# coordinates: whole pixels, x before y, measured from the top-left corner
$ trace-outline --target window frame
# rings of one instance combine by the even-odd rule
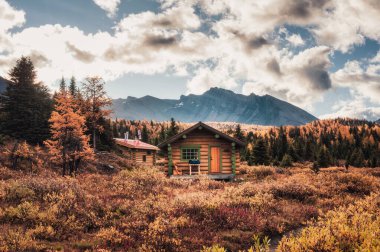
[[[200,160],[200,145],[185,145],[180,147],[180,157],[181,161],[186,162],[190,161],[191,160]],[[198,155],[197,159],[185,159],[183,153],[184,150],[197,150]]]

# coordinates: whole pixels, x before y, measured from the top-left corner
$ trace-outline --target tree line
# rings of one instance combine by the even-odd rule
[[[326,167],[334,165],[351,165],[357,167],[376,167],[380,165],[380,129],[379,125],[365,120],[347,119],[338,118],[338,119],[314,121],[306,125],[296,127],[292,126],[272,128],[263,134],[257,134],[251,131],[243,136],[238,128],[234,131],[235,136],[243,138],[248,143],[242,157],[250,164],[271,164],[288,166],[295,162],[302,162],[307,161],[314,162],[314,167]]]
[[[10,71],[6,90],[0,97],[0,140],[6,136],[16,140],[14,152],[20,151],[23,142],[33,145],[42,145],[46,147],[51,157],[51,162],[61,166],[63,176],[67,173],[74,174],[84,160],[90,160],[93,156],[94,150],[111,149],[114,144],[108,117],[111,111],[107,109],[111,105],[111,101],[107,96],[104,88],[105,84],[101,77],[87,77],[78,85],[73,76],[67,86],[64,77],[60,83],[60,89],[52,95],[43,83],[37,82],[36,71],[30,57],[21,57]],[[10,155],[15,158],[18,155]]]
[[[241,152],[242,161],[246,161],[250,165],[273,165],[290,166],[295,162],[313,162],[315,166],[322,167],[326,167],[334,165],[350,165],[358,167],[375,167],[380,165],[380,128],[377,124],[364,120],[338,118],[331,120],[323,120],[315,121],[303,126],[286,126],[269,128],[263,131],[257,132],[253,130],[243,130],[239,124],[235,126],[231,126],[224,130],[226,134],[233,136],[247,143],[246,147]],[[129,132],[129,138],[133,139],[138,137],[138,131],[141,130],[142,141],[156,145],[182,130],[186,127],[181,123],[176,121],[172,118],[170,122],[159,122],[144,120],[123,120],[117,119],[111,122],[113,135],[117,137],[123,138],[125,133]]]

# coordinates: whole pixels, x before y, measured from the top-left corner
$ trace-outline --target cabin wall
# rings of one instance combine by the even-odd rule
[[[132,149],[122,146],[121,147],[122,151],[126,158],[130,160],[134,163],[140,164],[155,165],[156,161],[156,151],[152,150]],[[146,156],[146,160],[144,163],[143,158],[144,154]]]
[[[171,144],[173,165],[174,163],[181,171],[182,169],[183,174],[189,174],[189,166],[188,161],[181,161],[181,147],[192,146],[200,146],[200,152],[201,174],[209,174],[209,148],[212,146],[216,146],[220,147],[221,163],[222,167],[220,173],[227,174],[233,173],[232,168],[232,143],[224,139],[214,137],[216,135],[204,129],[197,129],[186,135],[186,138],[182,138],[177,140]],[[239,170],[240,162],[239,148],[237,147],[235,148],[236,158],[236,174]],[[192,169],[193,174],[197,174],[197,168],[195,165]],[[167,162],[165,167],[165,171],[168,172],[168,168]],[[168,161],[168,156],[166,152],[166,162]]]

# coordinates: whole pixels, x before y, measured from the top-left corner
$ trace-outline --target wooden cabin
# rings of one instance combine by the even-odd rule
[[[116,138],[115,141],[116,143],[120,148],[125,156],[134,163],[136,164],[140,164],[155,165],[156,163],[156,155],[159,148],[155,146],[146,143],[139,140],[124,139]]]
[[[244,147],[245,143],[235,138],[229,136],[204,123],[200,122],[161,143],[158,146],[165,155],[165,171],[170,176],[184,178],[188,178],[195,175],[205,174],[209,177],[215,179],[232,179],[235,175],[239,173],[240,163],[240,148]]]

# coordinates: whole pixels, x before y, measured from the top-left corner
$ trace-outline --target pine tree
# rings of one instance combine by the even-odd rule
[[[66,90],[66,83],[64,78],[62,77],[59,85],[59,89],[61,93],[65,92]]]
[[[167,137],[169,138],[176,135],[176,133],[177,135],[179,131],[179,127],[174,119],[175,118],[171,118],[170,124],[170,128],[169,126]]]
[[[322,168],[327,167],[331,164],[331,157],[327,148],[325,147],[327,146],[322,146],[319,151],[317,157],[317,162],[318,166]]]
[[[76,96],[78,91],[76,85],[76,81],[74,76],[72,76],[70,82],[69,89],[69,93],[74,97]]]
[[[111,111],[106,108],[111,105],[112,105],[112,101],[106,96],[106,92],[104,87],[105,83],[101,77],[87,77],[83,83],[83,88],[84,102],[82,110],[86,116],[87,126],[88,124],[88,129],[91,133],[92,137],[92,141],[95,152],[97,147],[96,144],[97,137],[97,133],[104,133],[104,126],[100,122],[104,117],[108,117]]]
[[[148,143],[149,141],[149,135],[148,130],[146,124],[144,124],[142,130],[141,134],[142,136],[142,141]]]
[[[49,129],[49,125],[48,121],[53,107],[53,102],[48,91],[47,87],[40,83],[36,83],[36,72],[33,64],[29,57],[21,57],[17,62],[15,67],[12,68],[9,74],[10,78],[10,81],[4,94],[0,108],[0,113],[3,117],[0,121],[0,133],[7,135],[20,140],[25,140],[29,143],[34,144],[41,143],[50,136]]]
[[[55,110],[52,112],[50,120],[52,138],[44,142],[48,149],[51,156],[51,161],[62,166],[62,175],[65,176],[68,170],[70,175],[75,174],[78,170],[82,161],[91,159],[93,156],[93,151],[88,144],[89,138],[85,133],[85,118],[80,114],[80,110],[75,103],[72,96],[68,93],[64,91],[57,94],[56,101]]]
[[[237,124],[234,132],[234,137],[242,141],[244,140],[244,135],[241,129],[241,125],[239,124]]]
[[[282,159],[280,165],[280,166],[285,167],[291,167],[293,165],[293,161],[290,155],[286,154],[285,154]]]
[[[253,148],[252,153],[252,163],[258,165],[268,165],[269,161],[268,153],[267,152],[267,148],[262,138],[259,138]]]

